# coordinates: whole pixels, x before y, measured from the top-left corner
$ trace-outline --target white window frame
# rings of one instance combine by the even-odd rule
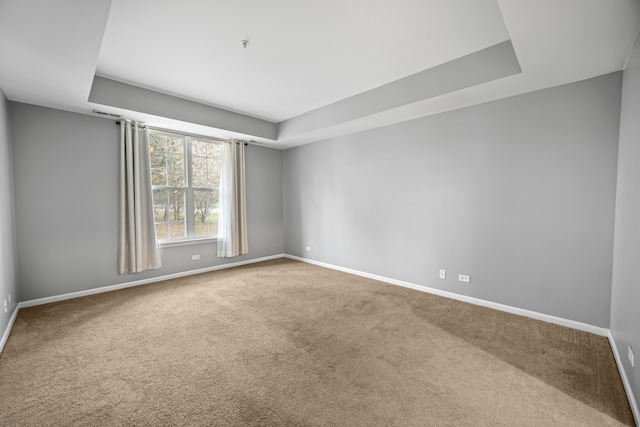
[[[149,133],[169,136],[180,137],[184,139],[183,148],[185,183],[185,187],[160,186],[152,185],[152,190],[165,190],[180,189],[185,191],[185,204],[184,208],[186,236],[172,239],[157,240],[160,248],[195,244],[213,242],[217,241],[217,235],[199,236],[195,236],[195,221],[194,190],[214,191],[218,192],[220,188],[198,187],[192,187],[192,163],[193,159],[192,144],[194,139],[207,142],[222,144],[223,139],[208,136],[186,133],[167,129],[153,128],[149,127]]]

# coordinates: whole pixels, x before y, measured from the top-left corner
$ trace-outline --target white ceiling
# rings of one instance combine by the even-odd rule
[[[181,1],[163,0],[114,0],[98,61],[97,74],[114,79],[181,96],[279,122],[503,41],[509,39],[496,0],[334,0],[312,1],[288,0]],[[245,39],[250,42],[245,50],[240,43]],[[125,49],[129,44],[137,49]]]
[[[356,0],[301,1],[297,0],[91,0],[0,0],[0,86],[10,100],[87,113],[96,108],[163,124],[168,120],[146,114],[87,102],[94,75],[274,122],[296,123],[300,116],[313,118],[314,111],[390,83],[511,39],[522,73],[413,102],[357,119],[339,117],[338,107],[331,126],[320,126],[303,134],[262,141],[283,148],[488,101],[622,70],[640,28],[640,2],[634,0]],[[219,130],[172,121],[171,126],[212,134]],[[250,40],[245,50],[240,42]]]

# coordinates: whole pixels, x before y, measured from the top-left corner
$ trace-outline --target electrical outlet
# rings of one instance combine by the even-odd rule
[[[439,278],[442,279],[446,279],[446,271],[447,270],[441,269],[439,271]]]
[[[462,282],[466,282],[469,283],[470,281],[470,276],[466,275],[464,275],[460,274],[458,280]]]
[[[310,246],[306,246],[305,249],[308,253],[309,252],[311,251],[311,247]]]
[[[628,356],[630,363],[632,367],[635,367],[634,354],[633,350],[632,349],[630,345],[628,348]]]
[[[194,254],[196,255],[192,255],[192,260],[198,260],[200,259],[200,255],[198,254]]]

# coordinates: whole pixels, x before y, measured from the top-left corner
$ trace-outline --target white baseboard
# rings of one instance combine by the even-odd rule
[[[502,311],[551,323],[556,324],[574,329],[592,333],[601,336],[608,336],[609,329],[567,319],[541,313],[519,308],[477,298],[438,289],[411,283],[347,268],[296,256],[284,254],[284,257],[360,276],[436,295]]]
[[[18,304],[14,310],[11,316],[0,341],[0,352],[1,354],[3,350],[6,343],[8,339],[14,323],[17,317],[18,313],[20,309],[20,305]]]
[[[210,267],[182,272],[140,280],[118,284],[58,295],[20,302],[18,307],[30,307],[81,297],[142,285],[198,274],[250,264],[266,261],[284,257],[283,253],[275,255],[218,265]]]
[[[628,377],[624,368],[623,361],[619,353],[615,340],[611,331],[609,329],[608,337],[610,345],[614,354],[615,360],[626,392],[632,411],[633,415],[635,419],[636,425],[640,425],[640,410],[638,404],[636,400]]]

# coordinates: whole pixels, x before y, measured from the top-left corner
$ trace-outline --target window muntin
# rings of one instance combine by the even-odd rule
[[[163,242],[211,237],[217,236],[217,221],[219,210],[219,198],[218,193],[221,165],[221,143],[215,140],[163,131],[150,130],[150,154],[155,225],[158,241]]]

